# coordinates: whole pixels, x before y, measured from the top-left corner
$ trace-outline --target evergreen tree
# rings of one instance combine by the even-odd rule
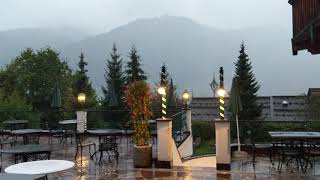
[[[240,54],[238,58],[238,60],[235,64],[235,73],[238,78],[238,80],[239,92],[242,104],[243,110],[240,112],[239,117],[240,120],[255,120],[260,117],[262,109],[261,105],[257,103],[257,93],[260,87],[254,76],[252,69],[252,67],[247,54],[245,52],[245,48],[244,43],[241,43],[241,48],[239,52]],[[258,124],[254,123],[242,123],[243,125],[242,130],[242,134],[249,130],[254,131],[258,128]]]
[[[84,55],[81,51],[81,53],[79,57],[80,59],[78,65],[79,70],[77,70],[77,73],[78,77],[76,81],[77,90],[80,92],[84,92],[87,87],[90,86],[89,82],[89,78],[86,74],[88,70],[85,69],[85,68],[88,64],[88,63],[84,61]]]
[[[79,93],[84,93],[86,96],[86,100],[85,107],[94,107],[97,103],[96,95],[91,83],[87,74],[88,70],[87,71],[86,67],[88,64],[84,59],[84,55],[81,51],[81,53],[79,57],[80,59],[78,64],[78,68],[79,68],[76,72],[74,77],[75,77],[74,85],[73,90],[73,95],[76,97],[77,97]],[[74,104],[74,108],[77,107],[77,101],[75,101]],[[73,98],[76,100],[78,98]]]
[[[140,54],[139,56],[137,50],[135,47],[136,46],[132,46],[131,50],[129,53],[129,59],[130,59],[128,63],[127,62],[127,67],[126,72],[127,76],[126,79],[128,84],[134,81],[147,80],[147,76],[146,76],[144,71],[141,68],[142,64],[141,63],[142,58],[141,60]]]
[[[155,85],[158,87],[161,85],[165,87],[167,91],[169,89],[170,77],[169,72],[167,71],[167,67],[164,62],[162,66],[161,65],[160,79],[159,83]]]
[[[115,42],[113,45],[112,51],[110,54],[110,59],[107,59],[107,66],[105,69],[105,73],[104,78],[105,76],[106,87],[102,87],[102,90],[104,94],[104,102],[108,101],[107,100],[106,98],[108,97],[108,86],[112,85],[116,93],[117,97],[117,99],[121,106],[122,101],[122,97],[124,96],[123,90],[122,90],[125,84],[125,78],[123,74],[123,70],[122,59],[118,51]]]

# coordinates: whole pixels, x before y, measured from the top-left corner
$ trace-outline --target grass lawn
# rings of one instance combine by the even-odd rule
[[[214,147],[215,141],[213,140],[206,140],[201,142],[200,146],[195,149],[194,150],[193,156],[203,155],[208,154],[214,154],[215,152],[215,145]]]

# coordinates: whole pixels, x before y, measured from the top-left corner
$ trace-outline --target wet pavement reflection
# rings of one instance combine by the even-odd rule
[[[75,162],[75,166],[71,169],[61,172],[48,175],[48,179],[71,180],[93,180],[100,179],[104,180],[123,179],[133,179],[137,180],[152,179],[169,180],[174,179],[189,180],[194,179],[198,180],[216,179],[220,180],[229,179],[278,179],[283,180],[287,179],[291,180],[300,179],[320,179],[320,162],[315,168],[311,169],[305,174],[296,170],[295,167],[285,167],[282,173],[277,172],[276,165],[271,165],[267,158],[257,158],[257,162],[254,169],[251,163],[245,162],[249,159],[238,160],[233,160],[231,167],[232,171],[230,172],[225,172],[221,171],[217,172],[215,168],[197,167],[174,167],[171,169],[159,169],[155,168],[137,169],[133,167],[133,154],[132,143],[127,145],[126,140],[122,140],[119,146],[119,150],[120,156],[118,164],[114,156],[111,157],[111,162],[109,162],[108,157],[105,155],[100,163],[98,159],[99,155],[91,159],[87,148],[84,148],[82,157],[79,155],[75,160],[75,153],[76,149],[74,143],[60,144],[57,139],[54,143],[50,145],[46,137],[42,137],[41,144],[48,146],[52,149],[51,159],[60,159],[69,160]],[[13,164],[13,158],[7,155],[4,155],[2,165],[3,169]],[[156,155],[156,150],[153,148],[153,154]],[[95,139],[91,138],[90,141],[98,141]],[[3,148],[9,148],[7,146]]]

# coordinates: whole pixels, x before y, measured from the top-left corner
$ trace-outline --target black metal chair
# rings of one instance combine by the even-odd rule
[[[272,159],[274,155],[274,152],[273,145],[269,143],[265,144],[266,143],[256,143],[255,140],[254,135],[251,131],[247,131],[248,136],[249,136],[251,148],[252,148],[252,161],[254,169],[255,167],[257,152],[263,153],[268,156],[271,163],[272,164],[273,164],[273,160]]]
[[[55,139],[59,139],[59,143],[62,143],[64,135],[64,130],[60,129],[51,129],[53,128],[49,127],[49,123],[47,122],[44,123],[45,127],[44,125],[44,130],[47,130],[48,132],[48,144],[52,144],[53,142],[54,137]]]
[[[301,161],[301,167],[303,171],[306,171],[307,168],[310,163],[310,167],[316,169],[315,167],[316,165],[316,158],[319,157],[320,157],[320,140],[312,140],[308,141],[305,141],[305,142],[302,160]]]
[[[51,130],[50,128],[49,132],[48,137],[49,135],[48,140],[48,144],[52,144],[53,143],[53,139],[58,139],[60,143],[62,143],[64,139],[64,130],[59,129],[55,130]]]
[[[80,149],[80,153],[81,161],[82,161],[83,148],[88,147],[89,150],[89,154],[92,159],[91,152],[91,146],[93,146],[94,150],[95,153],[96,151],[96,144],[93,142],[83,142],[83,137],[81,137],[81,134],[77,133],[75,133],[76,146],[76,150],[75,159],[76,159],[79,153],[79,149]]]
[[[0,130],[0,149],[2,149],[4,145],[8,145],[13,146],[15,145],[16,141],[15,137],[14,137],[10,135],[5,133],[4,130]]]
[[[278,144],[278,154],[279,158],[278,171],[281,172],[282,170],[283,163],[285,163],[287,167],[288,166],[290,162],[296,161],[295,162],[298,170],[300,166],[300,164],[302,148],[304,148],[300,146],[300,142],[299,142],[292,140],[283,140],[279,143]]]
[[[70,140],[71,144],[73,144],[73,138],[75,138],[76,134],[75,130],[64,130],[63,133],[63,137],[62,138],[63,144],[68,142],[68,137]]]
[[[119,154],[118,151],[118,144],[117,142],[118,136],[102,136],[104,137],[99,137],[99,147],[98,152],[99,150],[100,154],[99,162],[101,162],[103,154],[103,152],[106,152],[108,155],[109,162],[111,162],[110,156],[109,152],[113,152],[118,163]]]
[[[23,136],[23,144],[39,144],[40,138],[40,134],[38,133],[30,133],[32,134],[27,134]]]

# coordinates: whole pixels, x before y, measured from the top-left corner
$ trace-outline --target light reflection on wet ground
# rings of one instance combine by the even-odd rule
[[[285,166],[281,174],[277,170],[277,163],[273,167],[267,158],[258,158],[258,159],[254,170],[252,163],[248,163],[248,158],[240,160],[234,160],[231,165],[232,169],[231,173],[229,172],[217,172],[215,168],[197,167],[174,167],[171,169],[159,169],[155,168],[141,169],[135,169],[133,166],[132,153],[133,155],[132,144],[127,145],[126,140],[123,140],[119,147],[120,159],[118,164],[113,156],[110,163],[106,154],[100,163],[98,160],[99,154],[91,160],[87,148],[84,149],[82,159],[79,155],[75,160],[75,144],[70,144],[70,143],[63,145],[56,140],[53,145],[48,145],[46,137],[41,139],[41,144],[45,144],[51,147],[53,151],[52,152],[51,159],[63,159],[75,162],[74,168],[61,172],[49,175],[48,179],[75,180],[116,179],[179,179],[187,180],[192,179],[206,180],[209,179],[257,179],[279,179],[283,180],[287,179],[291,180],[300,179],[320,179],[320,161],[316,168],[310,169],[304,174],[296,169],[294,165]],[[3,159],[3,168],[13,164],[13,162],[10,156],[5,155]],[[155,148],[152,153],[156,154]]]

